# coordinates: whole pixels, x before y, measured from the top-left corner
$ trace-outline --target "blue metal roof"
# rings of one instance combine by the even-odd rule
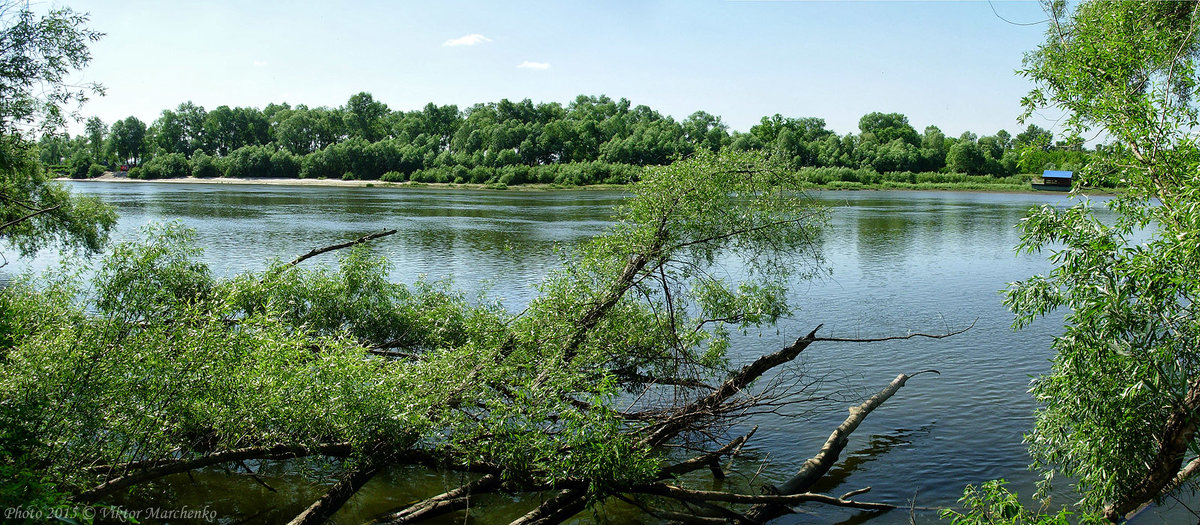
[[[1073,172],[1071,171],[1065,171],[1045,170],[1043,173],[1043,178],[1071,179]]]

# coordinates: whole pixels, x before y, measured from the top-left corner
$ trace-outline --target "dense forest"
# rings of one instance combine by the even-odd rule
[[[637,180],[643,166],[666,164],[700,150],[763,151],[788,168],[802,172],[809,182],[962,182],[971,176],[1000,178],[1052,168],[1077,169],[1089,155],[1078,139],[1056,140],[1052,133],[1033,124],[1014,136],[1003,129],[986,137],[967,132],[956,138],[931,125],[919,133],[903,114],[872,112],[859,119],[859,134],[837,135],[819,118],[764,117],[747,132],[731,131],[720,117],[699,110],[680,122],[644,105],[633,106],[629,100],[580,95],[570,104],[501,101],[467,107],[428,105],[418,111],[395,111],[365,92],[351,96],[344,106],[336,108],[271,104],[264,108],[220,106],[210,111],[189,101],[167,110],[149,125],[132,116],[109,125],[93,116],[80,136],[43,135],[38,144],[42,164],[80,179],[128,167],[133,178],[223,177],[341,178],[401,182],[480,183],[621,184]]]

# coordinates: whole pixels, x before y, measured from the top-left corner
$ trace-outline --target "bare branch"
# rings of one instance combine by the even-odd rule
[[[0,232],[7,228],[33,218],[39,215],[59,209],[63,205],[57,205],[49,208],[46,208],[35,211],[24,216],[10,221],[0,226]]]
[[[781,486],[774,488],[774,492],[781,494],[795,494],[807,492],[836,463],[841,452],[847,444],[850,436],[870,413],[891,397],[913,376],[927,372],[940,373],[935,370],[928,370],[909,375],[901,374],[879,392],[860,404],[849,408],[849,415],[831,434],[818,453],[804,463],[796,474]],[[765,521],[791,511],[785,506],[774,504],[759,504],[749,510],[748,515],[761,521]]]
[[[413,523],[463,509],[468,507],[470,498],[475,495],[496,491],[501,487],[501,481],[499,477],[491,473],[453,490],[431,497],[400,510],[392,511],[381,515],[376,518],[374,523],[386,523],[390,524]]]
[[[915,333],[902,336],[891,336],[876,338],[846,338],[824,337],[816,337],[813,341],[842,342],[850,342],[863,343],[913,339],[919,337],[934,339],[941,339],[964,333],[974,327],[978,320],[978,317],[968,327],[955,331],[939,334]]]
[[[377,474],[381,466],[380,461],[370,457],[362,466],[344,474],[340,480],[335,484],[318,500],[308,507],[300,514],[288,523],[288,525],[318,525],[326,522],[365,484]]]
[[[891,510],[898,507],[891,504],[855,501],[817,493],[803,493],[783,495],[759,495],[741,494],[718,491],[707,491],[687,489],[662,483],[632,487],[631,492],[668,497],[688,501],[718,501],[730,503],[790,506],[808,502],[818,502],[837,506],[857,508],[868,510]],[[747,514],[752,522],[757,522],[755,515]]]
[[[168,475],[185,472],[199,468],[234,461],[243,461],[247,459],[282,459],[316,455],[346,457],[353,451],[348,443],[322,444],[314,447],[290,446],[260,447],[250,447],[225,451],[197,458],[164,462],[140,471],[118,477],[78,494],[74,499],[80,502],[91,502],[96,501],[126,487]]]
[[[336,244],[320,248],[316,248],[305,254],[300,256],[284,265],[283,269],[289,268],[295,266],[308,259],[328,252],[346,248],[397,233],[397,230],[393,229],[370,234],[348,242]]]

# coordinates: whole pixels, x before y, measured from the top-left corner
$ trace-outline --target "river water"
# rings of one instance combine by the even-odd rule
[[[966,484],[1004,477],[1024,496],[1032,492],[1036,474],[1029,472],[1022,434],[1030,428],[1034,406],[1026,392],[1031,376],[1047,372],[1051,338],[1061,330],[1061,318],[1041,320],[1019,333],[1010,330],[1011,316],[1002,306],[1000,292],[1007,283],[1049,270],[1045,255],[1016,255],[1017,223],[1029,208],[1043,204],[1069,205],[1065,195],[866,191],[814,193],[813,198],[831,207],[831,223],[823,236],[823,251],[833,272],[829,277],[802,283],[794,290],[799,311],[775,330],[738,339],[732,352],[743,360],[778,349],[821,323],[826,336],[871,337],[975,327],[960,335],[944,340],[912,340],[870,344],[822,343],[811,346],[798,364],[808,377],[825,377],[836,399],[812,402],[803,418],[761,417],[749,422],[761,426],[734,477],[744,481],[764,466],[756,481],[780,481],[816,451],[845,415],[849,401],[879,390],[898,374],[936,368],[941,373],[916,376],[859,428],[822,490],[836,494],[867,486],[874,489],[862,499],[926,507],[953,506]],[[145,183],[116,184],[73,182],[74,191],[92,194],[116,206],[121,216],[115,238],[129,238],[150,221],[177,220],[196,230],[205,260],[219,276],[262,267],[268,258],[289,259],[309,250],[386,228],[400,231],[374,245],[394,263],[394,279],[409,283],[420,275],[451,278],[460,289],[501,299],[508,308],[518,311],[534,294],[532,286],[561,261],[555,247],[568,247],[604,230],[623,194],[605,191],[519,192],[406,189]],[[288,519],[319,495],[320,485],[278,470],[273,493],[244,477],[215,472],[175,480],[164,496],[199,508],[207,504],[232,523],[236,514],[264,524]],[[358,523],[373,514],[439,491],[458,480],[422,470],[400,469],[374,480],[339,517],[339,523]],[[815,508],[783,521],[908,523],[909,512],[874,514],[836,509]],[[4,268],[5,273],[55,264],[56,256],[45,255]],[[497,516],[483,516],[478,523],[499,521],[529,504],[492,506]],[[619,522],[635,519],[614,506],[610,515]],[[917,521],[935,521],[936,513],[917,509]]]

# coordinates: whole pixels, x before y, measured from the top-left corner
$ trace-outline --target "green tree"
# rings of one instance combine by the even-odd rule
[[[108,132],[108,126],[98,117],[93,116],[87,120],[85,127],[87,138],[92,157],[96,159],[102,159],[104,147],[105,139]]]
[[[945,166],[949,145],[943,132],[938,127],[930,125],[926,127],[921,139],[920,154],[922,158],[922,169],[926,171],[937,171]]]
[[[350,136],[360,138],[372,142],[381,139],[385,133],[384,119],[390,112],[387,106],[381,102],[375,101],[370,93],[361,92],[350,97],[344,109],[345,127]]]
[[[380,470],[414,463],[479,474],[476,481],[397,512],[449,513],[487,493],[529,494],[530,514],[568,516],[613,497],[654,496],[689,501],[675,479],[730,456],[750,436],[705,438],[758,410],[780,410],[811,385],[780,369],[821,338],[814,331],[745,364],[728,357],[734,331],[767,330],[792,312],[790,284],[822,271],[818,237],[826,214],[805,197],[794,174],[767,164],[759,154],[713,154],[703,149],[687,160],[646,170],[609,230],[572,251],[538,288],[538,295],[520,315],[489,301],[468,300],[442,283],[388,283],[388,262],[360,248],[345,254],[335,269],[300,266],[308,256],[233,278],[220,278],[198,259],[193,235],[178,225],[150,226],[140,238],[116,245],[89,282],[55,272],[0,289],[0,305],[11,342],[0,365],[0,424],[20,432],[29,475],[68,494],[72,503],[103,503],[169,474],[240,460],[325,456],[331,461],[293,461],[288,468],[339,466],[338,481],[299,523],[322,522]],[[847,440],[830,440],[802,471],[773,492],[844,504],[835,497],[806,493],[838,457]],[[856,407],[836,432],[843,437],[910,377],[901,374],[884,390]],[[765,521],[791,509],[771,504],[776,495],[739,494],[755,521]],[[731,277],[724,265],[738,259],[748,271]],[[550,489],[556,498],[535,498]]]
[[[140,164],[143,156],[147,149],[147,128],[145,124],[135,117],[131,116],[113,123],[111,134],[114,149],[120,162],[135,165]]]
[[[1014,140],[1014,145],[1020,147],[1027,146],[1031,146],[1043,148],[1048,147],[1053,143],[1053,134],[1049,131],[1033,124],[1029,124],[1026,129],[1017,135]]]
[[[946,157],[946,166],[950,171],[974,175],[978,175],[984,173],[985,169],[985,157],[979,145],[975,142],[959,140],[949,150]]]
[[[908,119],[905,115],[897,113],[889,113],[873,112],[865,115],[859,120],[859,128],[864,140],[872,140],[878,144],[887,144],[896,139],[900,139],[907,144],[917,147],[921,144],[920,137],[916,131],[909,123]]]
[[[80,89],[67,84],[66,79],[71,72],[85,66],[91,59],[86,45],[102,36],[85,28],[86,16],[67,9],[53,10],[38,16],[18,2],[3,2],[0,6],[0,128],[0,241],[28,254],[48,245],[58,244],[93,251],[100,249],[115,221],[115,213],[97,200],[73,196],[63,187],[50,181],[39,163],[33,140],[26,135],[31,128],[50,134],[63,123],[65,105],[83,102],[89,94],[99,92],[99,86],[91,85]],[[0,467],[7,466],[11,458],[0,442]]]
[[[203,126],[206,151],[212,151],[214,155],[221,156],[229,155],[233,151],[239,148],[238,141],[239,130],[236,115],[233,109],[225,105],[221,105],[205,115]]]
[[[728,126],[723,123],[720,117],[700,110],[688,116],[681,124],[686,140],[698,148],[703,148],[716,152],[729,143],[729,137]]]
[[[1077,480],[1085,507],[1116,521],[1142,505],[1178,490],[1200,469],[1200,459],[1187,460],[1200,448],[1196,433],[1200,420],[1200,325],[1196,312],[1200,289],[1200,197],[1200,149],[1192,130],[1199,119],[1196,104],[1199,6],[1194,2],[1128,2],[1088,1],[1071,9],[1059,2],[1046,5],[1052,19],[1045,43],[1026,56],[1024,74],[1037,83],[1025,101],[1026,117],[1047,105],[1066,112],[1068,134],[1103,131],[1117,146],[1103,149],[1079,174],[1085,183],[1116,176],[1127,181],[1130,189],[1110,202],[1116,221],[1100,221],[1085,202],[1068,209],[1041,208],[1022,221],[1022,251],[1054,250],[1052,272],[1010,285],[1006,300],[1021,326],[1060,307],[1067,308],[1065,333],[1054,341],[1053,370],[1034,381],[1032,392],[1040,404],[1034,429],[1028,438],[1035,463],[1048,477],[1058,472]],[[1045,134],[1032,127],[1016,139],[1026,143],[1041,142]]]

